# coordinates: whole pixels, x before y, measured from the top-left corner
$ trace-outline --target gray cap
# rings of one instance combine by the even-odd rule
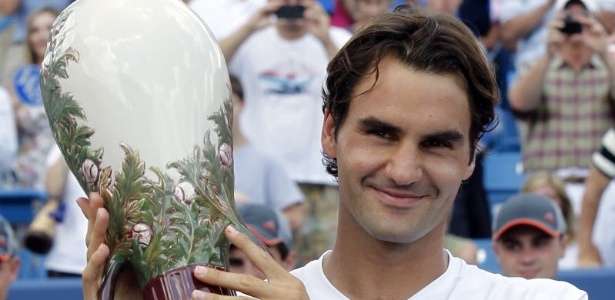
[[[267,206],[259,204],[246,204],[244,205],[238,205],[237,208],[239,214],[252,233],[262,242],[268,246],[275,246],[281,243],[283,243],[287,250],[292,249],[292,233],[288,221],[284,215]]]
[[[499,239],[504,232],[513,227],[520,225],[528,225],[539,229],[554,237],[566,232],[566,222],[560,209],[553,200],[545,196],[527,193],[522,193],[511,197],[503,204],[494,218],[493,227],[493,240]]]
[[[5,262],[7,261],[16,254],[18,247],[17,241],[14,235],[13,229],[7,220],[0,216],[0,262]]]

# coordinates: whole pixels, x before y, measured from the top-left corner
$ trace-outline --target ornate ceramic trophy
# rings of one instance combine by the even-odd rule
[[[100,192],[111,217],[106,238],[111,250],[100,298],[111,299],[118,272],[125,264],[132,266],[147,299],[188,299],[192,290],[209,288],[214,293],[231,294],[235,292],[213,287],[206,287],[192,278],[193,267],[199,264],[208,264],[224,269],[228,266],[228,241],[222,231],[230,223],[247,232],[234,207],[231,135],[231,94],[225,60],[212,34],[203,22],[179,0],[78,0],[62,12],[54,24],[41,72],[41,87],[45,106],[54,136],[70,168],[87,192]]]

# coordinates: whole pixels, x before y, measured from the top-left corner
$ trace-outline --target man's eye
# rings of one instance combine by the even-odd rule
[[[243,260],[235,258],[229,258],[229,265],[233,267],[242,267],[244,264]]]
[[[380,130],[369,130],[367,133],[370,135],[374,135],[378,137],[386,139],[390,139],[391,138],[391,134],[386,131]]]
[[[424,144],[424,146],[431,148],[437,148],[441,147],[452,148],[452,146],[450,143],[437,140],[429,140],[431,141],[426,141]]]

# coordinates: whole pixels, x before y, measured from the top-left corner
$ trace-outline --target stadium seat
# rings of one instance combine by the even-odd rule
[[[490,152],[485,155],[483,163],[484,169],[484,186],[490,203],[492,216],[494,215],[500,205],[510,197],[518,192],[525,179],[521,169],[521,153],[517,151],[512,152]]]
[[[80,278],[72,278],[68,279],[56,279],[38,280],[34,279],[22,280],[17,281],[9,287],[7,299],[24,300],[52,299],[73,300],[78,300],[83,299],[82,290],[82,283]]]

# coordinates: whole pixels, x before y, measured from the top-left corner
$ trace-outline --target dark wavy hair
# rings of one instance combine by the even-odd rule
[[[496,80],[484,53],[469,29],[460,21],[451,16],[442,14],[429,14],[421,9],[402,5],[391,12],[379,16],[354,35],[351,39],[336,55],[330,62],[327,68],[326,86],[323,90],[323,111],[329,110],[335,124],[335,137],[346,118],[355,87],[362,78],[374,74],[377,82],[379,75],[379,63],[385,58],[391,57],[417,71],[440,75],[451,75],[464,84],[468,95],[471,114],[470,143],[471,147],[470,162],[472,161],[481,136],[491,128],[489,126],[495,118],[494,110],[498,97],[498,90]],[[337,159],[324,154],[323,163],[330,174],[337,177]]]

